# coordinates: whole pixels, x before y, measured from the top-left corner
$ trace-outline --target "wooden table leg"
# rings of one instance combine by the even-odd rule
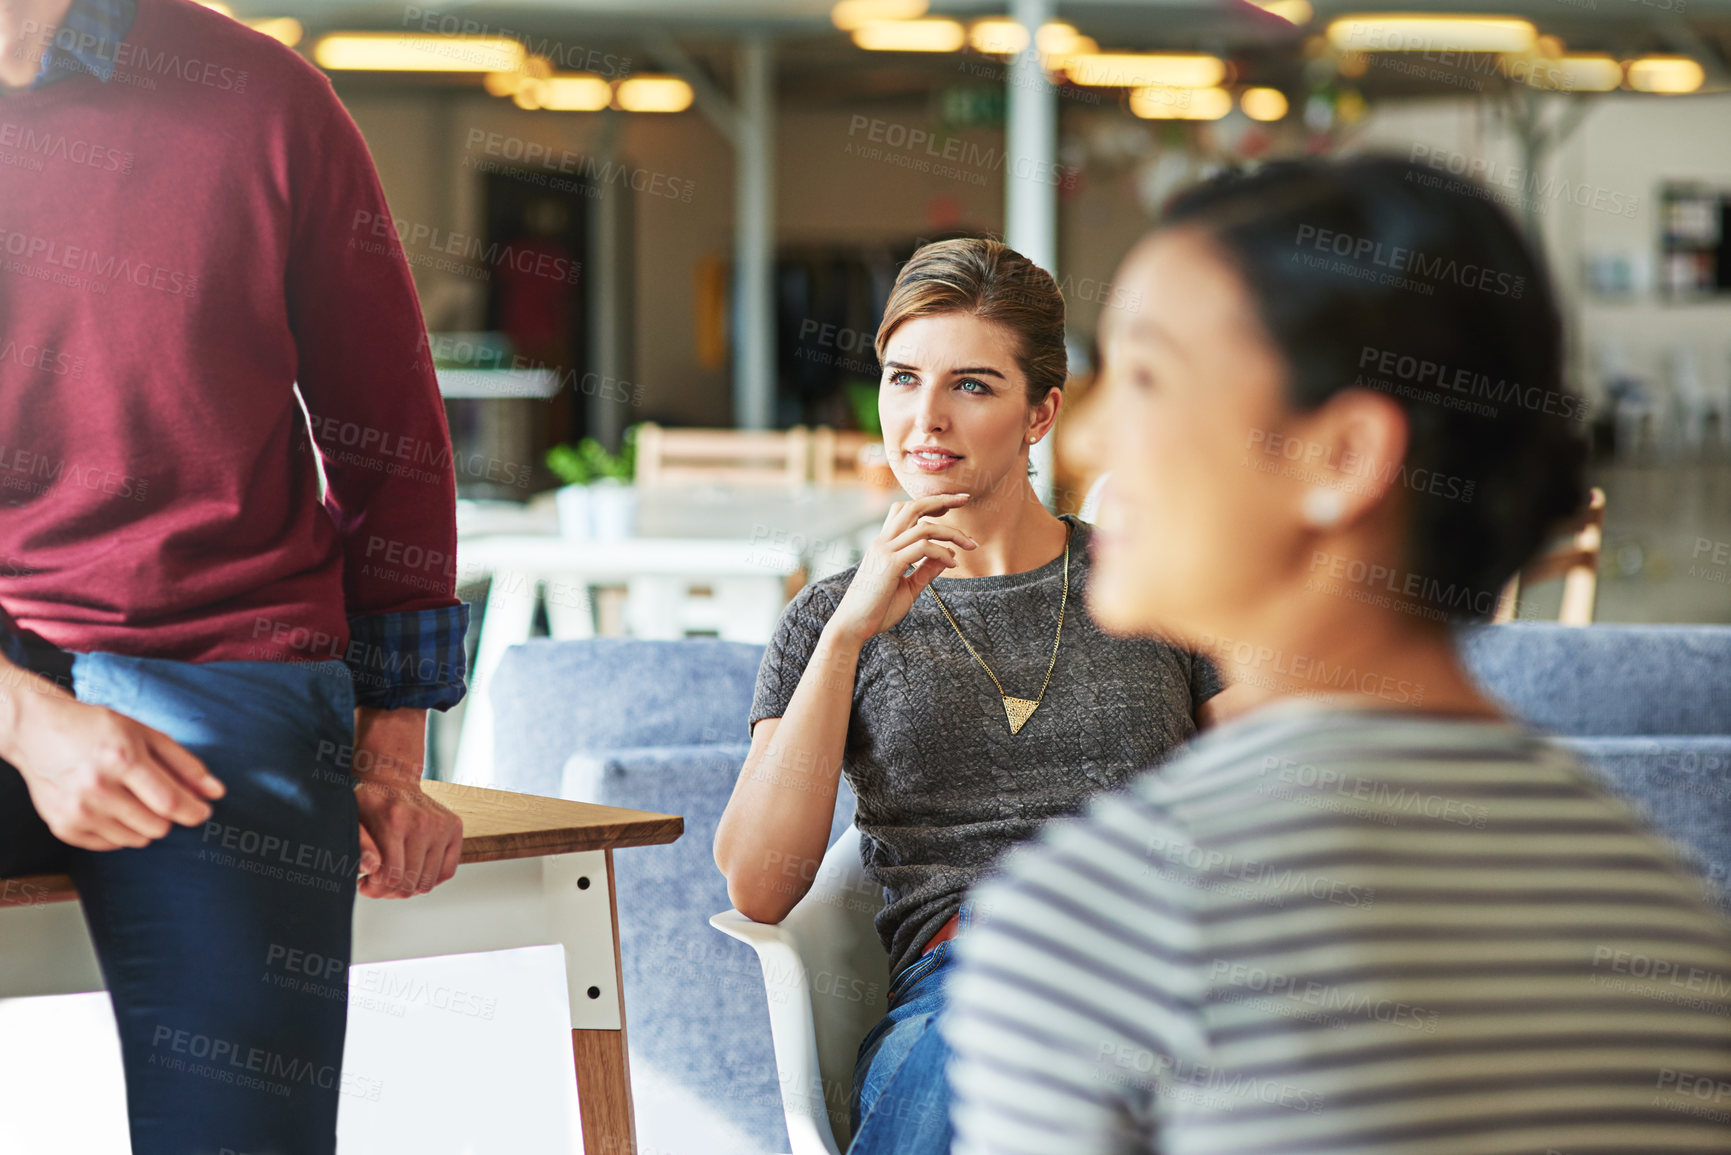
[[[618,993],[619,1029],[573,1029],[573,1046],[585,1155],[636,1155],[634,1112],[630,1086],[613,854],[611,850],[605,852],[609,909],[612,922],[615,986]]]

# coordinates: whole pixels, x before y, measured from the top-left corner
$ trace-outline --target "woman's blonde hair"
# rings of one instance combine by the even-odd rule
[[[963,312],[1003,327],[1016,337],[1016,361],[1026,380],[1028,404],[1039,404],[1053,388],[1062,389],[1067,376],[1064,299],[1052,275],[1000,241],[983,238],[963,238],[929,243],[919,248],[901,269],[891,293],[876,338],[876,351],[881,364],[887,342],[899,326],[911,318]]]

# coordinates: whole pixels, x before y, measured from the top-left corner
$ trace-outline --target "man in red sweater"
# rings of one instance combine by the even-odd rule
[[[354,894],[408,897],[451,877],[461,852],[461,822],[420,791],[426,709],[447,709],[463,694],[466,609],[454,596],[455,488],[449,437],[402,248],[369,226],[389,213],[364,142],[324,76],[287,48],[189,0],[0,0],[0,714],[0,875],[66,869],[76,883],[120,1025],[133,1149],[139,1155],[334,1151]],[[284,964],[311,954],[343,963],[311,983]]]

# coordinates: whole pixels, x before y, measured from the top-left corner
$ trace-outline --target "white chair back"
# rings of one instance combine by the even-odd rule
[[[888,957],[875,927],[875,918],[885,904],[882,889],[866,877],[861,861],[859,832],[851,823],[826,853],[812,888],[780,924],[795,942],[808,978],[823,1095],[839,1150],[845,1150],[851,1137],[849,1125],[853,1074],[860,1045],[865,1036],[886,1012],[889,981]]]

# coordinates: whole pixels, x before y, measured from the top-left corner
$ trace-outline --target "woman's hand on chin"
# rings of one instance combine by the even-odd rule
[[[944,514],[967,503],[969,494],[941,493],[894,504],[887,516],[882,530],[869,546],[846,592],[825,629],[839,639],[857,646],[900,622],[921,592],[940,572],[956,566],[956,548],[974,550],[979,543],[959,529],[939,520]]]

